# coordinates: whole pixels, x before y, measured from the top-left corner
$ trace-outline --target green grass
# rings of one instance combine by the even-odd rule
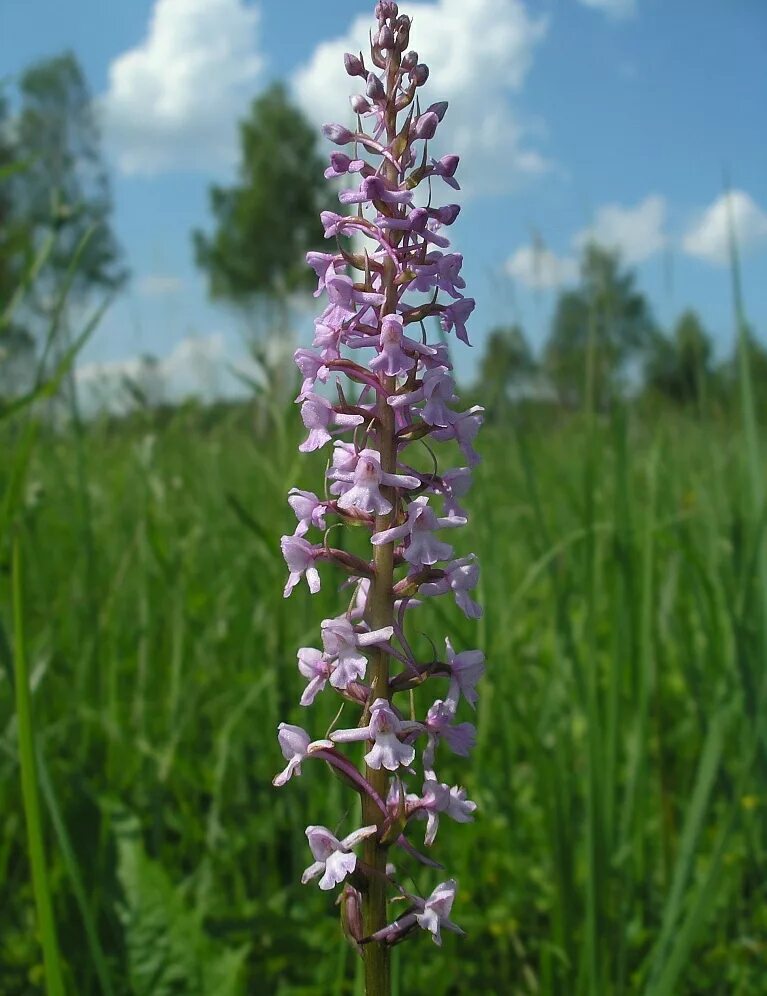
[[[13,996],[44,991],[43,951],[62,966],[65,992],[76,994],[350,994],[359,992],[359,974],[328,897],[298,883],[309,857],[302,828],[310,821],[334,826],[354,800],[329,772],[317,766],[278,793],[269,782],[282,763],[273,733],[279,720],[303,723],[321,737],[333,716],[332,702],[301,711],[295,649],[317,641],[319,621],[342,606],[328,569],[320,596],[282,599],[285,568],[278,554],[279,535],[293,526],[284,496],[291,485],[316,486],[322,462],[295,454],[296,411],[267,430],[255,428],[248,409],[208,419],[187,408],[164,425],[95,423],[57,436],[44,429],[26,446],[22,415],[4,425],[0,495],[0,992]],[[484,619],[471,624],[441,600],[420,610],[412,637],[425,651],[449,632],[458,648],[483,647],[490,663],[478,714],[478,745],[470,764],[443,762],[443,778],[464,782],[481,809],[474,826],[441,825],[435,851],[461,885],[455,916],[469,934],[438,951],[423,938],[398,950],[395,969],[401,994],[538,993],[556,996],[755,994],[765,991],[767,743],[763,708],[767,654],[763,557],[765,518],[758,485],[765,455],[751,427],[747,445],[729,423],[631,411],[592,421],[575,418],[486,429],[481,443],[484,459],[469,505],[474,518],[458,542],[481,555]],[[22,782],[35,772],[44,841],[24,819]],[[20,675],[28,682],[34,727],[14,703]],[[39,875],[52,900],[59,955],[40,900]],[[25,575],[11,571],[11,534]],[[415,884],[427,889],[437,879],[415,870]]]

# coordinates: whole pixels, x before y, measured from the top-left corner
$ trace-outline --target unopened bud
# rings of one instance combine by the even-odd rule
[[[449,106],[447,101],[442,101],[433,104],[428,108],[426,113],[432,113],[436,114],[440,122],[442,121]]]
[[[454,204],[450,204],[437,209],[434,213],[434,217],[442,224],[448,226],[454,223],[461,210],[460,205]]]
[[[385,90],[382,82],[379,77],[372,73],[371,72],[368,76],[366,91],[369,98],[374,101],[379,101],[385,99]]]
[[[417,66],[418,62],[418,53],[412,50],[407,53],[404,56],[401,64],[402,68],[405,72],[409,72]]]
[[[396,47],[399,52],[404,52],[409,43],[411,22],[409,17],[402,15],[398,19],[396,25]]]
[[[335,144],[342,145],[348,144],[354,140],[354,134],[348,128],[336,123],[322,125],[322,132],[325,137]]]
[[[415,67],[410,73],[410,78],[414,81],[416,86],[424,86],[429,77],[429,67],[425,64],[422,63],[415,66]]]
[[[460,161],[459,156],[453,154],[444,156],[439,160],[440,172],[442,176],[452,177],[454,176]]]
[[[395,19],[398,15],[398,4],[392,0],[381,0],[376,4],[375,11],[375,15],[379,22],[382,22],[390,18]]]
[[[353,77],[364,75],[364,65],[361,59],[351,53],[346,53],[344,56],[344,63],[347,74]]]
[[[362,950],[359,943],[364,934],[362,914],[362,897],[359,891],[347,883],[337,901],[341,911],[341,923],[344,934],[355,949],[361,956]]]
[[[391,50],[394,46],[394,36],[389,26],[385,24],[378,33],[376,44],[381,50]]]
[[[418,118],[415,123],[412,132],[414,140],[425,139],[431,139],[435,134],[440,120],[437,114],[432,111],[427,111]]]
[[[351,97],[350,99],[353,110],[358,114],[363,114],[367,113],[371,110],[371,106],[367,99],[362,95],[358,94]]]

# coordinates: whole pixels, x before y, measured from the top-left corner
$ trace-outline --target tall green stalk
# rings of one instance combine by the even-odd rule
[[[43,953],[47,996],[63,996],[64,990],[57,939],[47,872],[39,800],[39,787],[24,630],[21,552],[18,537],[13,543],[12,568],[12,589],[14,640],[14,668],[20,768],[28,847],[39,932]]]

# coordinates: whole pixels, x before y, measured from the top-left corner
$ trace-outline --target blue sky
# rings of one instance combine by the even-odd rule
[[[465,351],[459,371],[469,377],[488,329],[498,321],[521,321],[536,346],[543,342],[557,289],[573,279],[578,244],[588,232],[620,248],[636,270],[661,322],[668,323],[688,304],[698,308],[722,352],[731,344],[733,328],[728,269],[722,255],[727,216],[722,199],[725,174],[730,177],[748,312],[763,339],[767,334],[767,146],[759,118],[767,95],[767,4],[762,0],[435,0],[399,6],[415,16],[411,42],[433,70],[428,93],[435,101],[446,95],[452,104],[441,133],[441,151],[460,150],[466,191],[463,213],[453,230],[478,307],[473,320],[474,354]],[[105,145],[113,172],[115,227],[133,274],[132,285],[105,320],[82,362],[117,363],[148,351],[183,367],[191,336],[217,359],[242,352],[239,319],[207,301],[204,277],[194,269],[189,231],[208,224],[207,187],[232,175],[236,122],[254,95],[274,78],[286,79],[312,120],[345,119],[349,104],[338,56],[361,32],[373,0],[320,3],[303,0],[68,0],[3,0],[0,4],[0,78],[15,75],[30,61],[69,48],[75,51],[103,108]]]

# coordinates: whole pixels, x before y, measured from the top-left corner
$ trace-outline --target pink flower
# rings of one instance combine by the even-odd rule
[[[451,674],[450,689],[448,695],[449,699],[457,702],[461,694],[475,708],[477,701],[476,684],[485,672],[484,655],[480,650],[463,652],[456,655],[454,651],[450,640],[446,637],[447,664]]]
[[[402,742],[399,738],[417,731],[423,731],[423,724],[401,720],[385,699],[378,699],[371,705],[371,717],[368,725],[360,728],[336,731],[330,736],[334,743],[344,743],[368,740],[373,740],[375,746],[364,756],[369,767],[376,769],[383,767],[394,772],[398,767],[410,765],[415,758],[415,751],[413,747]]]
[[[454,753],[460,756],[467,757],[475,745],[476,741],[476,730],[473,724],[467,722],[455,724],[455,720],[457,705],[456,701],[449,699],[435,701],[428,711],[425,725],[428,736],[427,746],[424,751],[423,758],[424,767],[429,769],[433,768],[436,745],[439,739],[444,739]]]
[[[278,725],[278,741],[283,754],[288,763],[284,770],[274,777],[273,784],[278,787],[283,786],[294,774],[301,775],[301,762],[314,749],[321,749],[332,748],[332,742],[325,740],[311,742],[308,734],[300,727],[284,723]]]
[[[320,448],[332,438],[327,427],[333,422],[342,426],[353,426],[361,424],[365,419],[360,415],[336,413],[332,404],[325,398],[319,395],[310,393],[303,398],[301,414],[305,426],[309,431],[309,436],[299,447],[300,452],[311,452]]]
[[[456,884],[454,880],[449,880],[436,887],[427,900],[411,896],[411,906],[409,911],[397,920],[371,935],[370,940],[379,941],[388,945],[395,944],[410,934],[417,925],[431,933],[435,944],[441,945],[441,932],[443,928],[458,934],[464,934],[463,930],[449,918],[456,892]]]
[[[403,557],[413,566],[429,566],[450,558],[453,551],[452,547],[436,539],[434,530],[449,527],[457,527],[465,524],[465,519],[437,517],[429,505],[427,496],[422,496],[409,503],[407,521],[402,525],[374,534],[371,543],[378,545],[400,540],[409,540]]]
[[[426,819],[427,825],[424,842],[429,847],[433,844],[438,830],[440,814],[445,814],[457,822],[462,823],[472,822],[477,808],[475,803],[467,799],[466,790],[457,786],[451,787],[437,780],[433,772],[427,770],[422,791],[422,797],[414,796],[407,796],[407,812],[417,819]]]
[[[310,826],[305,829],[310,848],[315,860],[302,874],[302,884],[306,884],[317,876],[322,875],[319,884],[320,889],[327,891],[340,883],[356,869],[357,859],[351,849],[377,832],[377,827],[373,825],[361,828],[339,841],[328,829],[322,826]]]
[[[311,525],[321,529],[325,529],[325,505],[314,493],[293,488],[289,493],[288,502],[296,515],[298,522],[295,532],[296,537],[305,535]]]
[[[467,618],[476,619],[482,617],[482,609],[480,605],[471,599],[468,593],[476,587],[479,579],[479,565],[475,554],[470,554],[465,557],[454,561],[446,566],[444,578],[438,581],[425,583],[421,587],[421,593],[431,596],[444,594],[452,590],[457,605],[463,611]]]
[[[313,703],[318,693],[323,690],[332,671],[332,662],[327,656],[317,649],[309,647],[299,648],[297,655],[299,672],[309,681],[299,701],[302,706],[308,706]]]
[[[461,298],[455,302],[445,307],[440,317],[440,321],[445,332],[449,333],[454,328],[459,339],[470,346],[465,324],[477,305],[473,298]]]
[[[454,923],[449,918],[455,898],[456,884],[455,880],[450,880],[437,886],[423,905],[422,909],[416,915],[416,920],[421,928],[431,933],[435,944],[441,945],[441,929],[444,928],[459,934],[464,932]]]
[[[480,406],[475,406],[467,411],[456,415],[449,426],[435,431],[433,437],[440,441],[455,439],[460,447],[471,467],[476,466],[480,461],[479,455],[474,449],[472,444],[482,424],[484,409]]]
[[[410,489],[420,487],[420,479],[411,476],[385,473],[381,470],[380,454],[374,449],[364,449],[359,453],[353,473],[346,471],[336,471],[333,475],[334,480],[353,484],[338,501],[338,507],[347,510],[354,508],[366,513],[384,515],[391,511],[392,505],[380,492],[380,485]]]
[[[344,689],[352,682],[364,678],[366,672],[367,660],[358,648],[385,644],[393,635],[392,626],[373,631],[357,633],[347,617],[324,620],[321,626],[323,643],[326,657],[337,662],[330,676],[330,682],[335,688]]]
[[[288,597],[300,580],[301,576],[305,574],[308,586],[312,594],[319,592],[321,584],[319,573],[315,566],[315,562],[317,554],[321,548],[316,548],[301,537],[293,535],[294,536],[283,536],[281,540],[282,552],[290,572],[284,591],[284,597]]]

